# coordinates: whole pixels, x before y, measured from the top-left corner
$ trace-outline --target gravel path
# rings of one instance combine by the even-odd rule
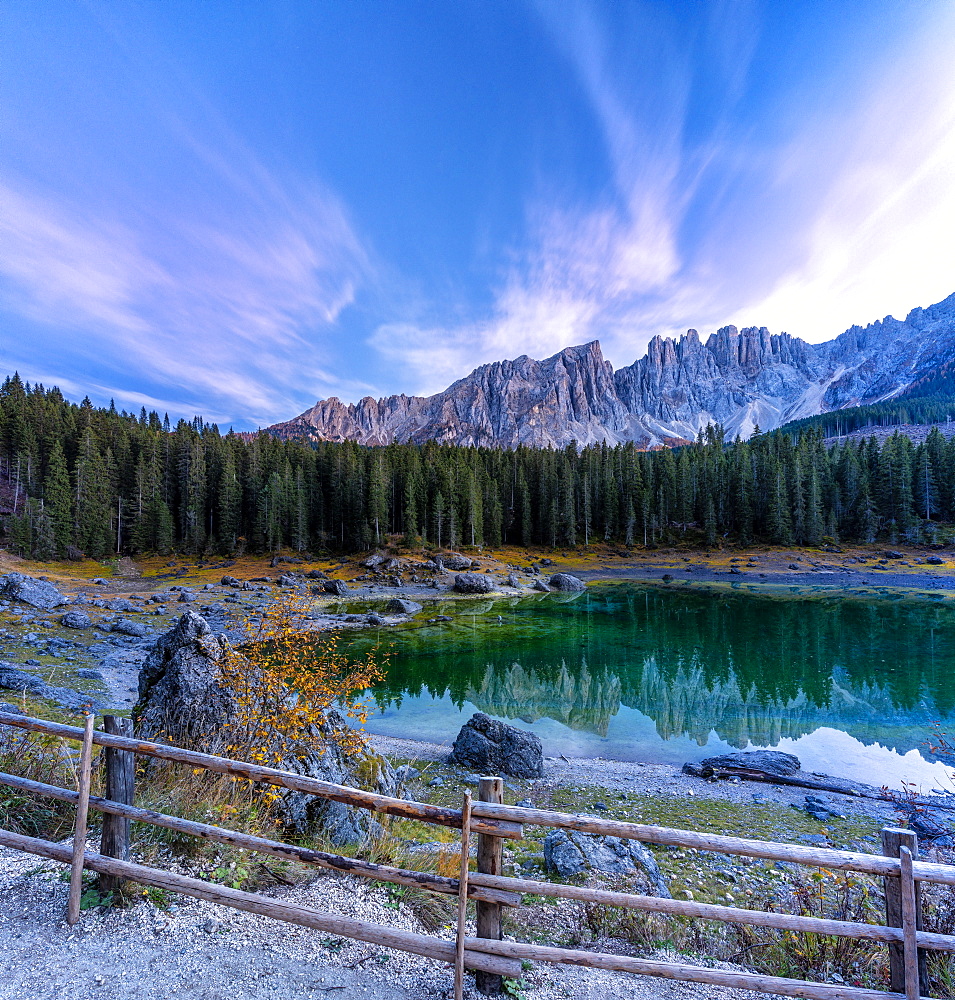
[[[367,1000],[440,1000],[453,996],[452,970],[444,964],[343,939],[182,896],[167,912],[145,899],[127,910],[86,911],[72,929],[64,921],[68,884],[61,879],[62,866],[0,848],[0,998],[42,1000],[161,1000],[174,996],[186,1000],[321,1000],[330,997]],[[758,994],[575,968],[540,967],[526,975],[525,1000],[655,1000],[749,1000]],[[423,930],[412,912],[390,908],[386,890],[346,877],[324,876],[309,884],[273,893],[285,900],[414,931]],[[480,996],[469,982],[466,996],[471,1000]]]

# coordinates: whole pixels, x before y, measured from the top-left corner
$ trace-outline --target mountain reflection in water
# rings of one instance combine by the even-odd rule
[[[955,699],[955,609],[925,601],[846,599],[821,593],[783,596],[736,592],[711,592],[623,584],[592,588],[578,595],[492,600],[440,609],[456,612],[452,623],[413,626],[385,634],[396,642],[386,678],[374,693],[387,718],[410,716],[413,703],[433,702],[430,725],[451,740],[461,722],[461,710],[466,704],[500,717],[532,723],[550,719],[575,732],[574,747],[580,749],[583,734],[593,734],[591,753],[634,759],[657,759],[645,728],[623,722],[638,713],[652,720],[659,742],[687,738],[703,747],[717,739],[733,747],[770,746],[825,728],[845,732],[863,743],[879,743],[903,753],[921,746],[933,721],[951,716]],[[358,646],[373,640],[368,635],[355,640]]]

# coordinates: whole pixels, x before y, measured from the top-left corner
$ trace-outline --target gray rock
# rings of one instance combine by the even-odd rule
[[[832,801],[813,794],[805,795],[804,811],[810,816],[818,821],[823,822],[831,818],[846,819],[846,811],[840,807],[834,805]]]
[[[348,588],[344,581],[340,580],[327,580],[324,584],[324,592],[338,596],[346,596],[348,592]]]
[[[233,576],[226,575],[221,578],[220,584],[223,586],[235,588],[237,589],[241,587],[241,582]]]
[[[177,602],[184,603],[196,602],[196,596],[187,590],[184,589],[180,591]]]
[[[214,752],[222,747],[236,706],[233,696],[221,683],[221,663],[229,648],[226,636],[214,634],[204,618],[188,609],[173,629],[161,636],[148,654],[139,673],[139,702],[134,711],[137,735],[147,739],[156,737],[192,748]],[[329,710],[322,725],[310,727],[302,741],[276,735],[279,768],[332,783],[365,787],[382,794],[395,795],[399,783],[389,762],[368,748],[345,752],[342,748],[342,738],[349,728],[340,714]],[[364,839],[381,829],[368,812],[291,790],[281,790],[277,808],[288,830],[298,836],[310,836],[320,831],[336,845]]]
[[[186,746],[214,752],[219,749],[224,730],[235,709],[234,698],[220,684],[220,663],[228,647],[228,641],[224,635],[216,635],[202,616],[188,609],[173,628],[157,639],[140,669],[138,687],[139,702],[134,711],[136,733],[145,739],[157,738]]]
[[[95,707],[98,703],[88,695],[71,689],[47,684],[41,678],[20,669],[12,664],[0,661],[0,688],[21,692],[25,691],[38,697],[54,701],[66,708],[75,711],[91,706]]]
[[[420,776],[420,771],[409,764],[404,764],[396,769],[396,777],[403,782],[410,781]]]
[[[107,608],[115,612],[121,612],[126,613],[135,612],[139,609],[133,603],[126,599],[120,598],[110,600],[106,604]]]
[[[521,585],[521,581],[515,573],[512,572],[507,575],[507,585],[514,588],[520,589]]]
[[[925,563],[932,565],[944,565],[944,560],[936,555],[931,555],[925,558]]]
[[[81,678],[88,679],[102,680],[104,676],[101,671],[91,668],[81,668],[76,671],[77,676]]]
[[[387,603],[386,610],[393,613],[408,615],[413,615],[423,610],[423,606],[416,602],[410,600],[398,598],[393,598]]]
[[[149,600],[154,603],[167,603],[177,601],[177,595],[175,592],[160,592],[150,595]]]
[[[550,593],[551,591],[549,585],[542,580],[537,579],[532,586],[533,590],[545,593]]]
[[[364,568],[375,569],[379,567],[388,561],[388,557],[379,551],[377,551],[364,560],[361,564]]]
[[[151,635],[151,631],[147,625],[143,623],[120,619],[112,623],[112,632],[139,638],[145,638]]]
[[[707,758],[697,763],[689,763],[683,766],[684,773],[707,778],[714,772],[727,771],[736,772],[753,771],[772,776],[790,777],[802,768],[799,759],[793,755],[771,750],[758,750],[754,751],[744,751]]]
[[[441,565],[447,570],[456,571],[467,570],[471,568],[473,564],[473,560],[459,553],[452,552],[442,554],[439,558]]]
[[[368,624],[376,626],[382,626],[387,624],[387,620],[381,615],[374,613],[369,613],[365,618],[365,620]]]
[[[92,626],[92,621],[90,617],[82,612],[73,610],[62,615],[59,620],[60,624],[67,628],[78,629],[88,628]]]
[[[544,847],[544,860],[547,869],[565,878],[592,872],[627,875],[642,871],[655,895],[664,898],[672,898],[669,889],[651,852],[641,842],[611,837],[594,836],[575,831],[557,829],[549,832],[545,838]]]
[[[493,719],[483,713],[478,712],[462,727],[453,745],[449,761],[473,769],[485,774],[505,774],[522,778],[535,778],[543,776],[543,758],[541,741],[536,735]]]
[[[549,582],[551,587],[563,592],[577,592],[586,590],[586,585],[578,578],[570,574],[564,573],[557,573],[552,576]]]
[[[0,577],[0,594],[8,599],[15,600],[45,610],[50,610],[69,603],[69,599],[64,595],[49,581],[34,578],[17,573],[11,573]]]
[[[455,576],[453,589],[461,593],[474,593],[481,594],[493,592],[496,588],[495,584],[492,578],[484,574],[470,573],[463,573]]]

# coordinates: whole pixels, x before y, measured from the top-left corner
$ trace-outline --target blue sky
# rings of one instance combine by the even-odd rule
[[[435,392],[482,363],[525,353],[539,357],[597,338],[615,367],[634,362],[653,335],[758,324],[820,342],[848,327],[938,301],[955,289],[955,4],[941,0],[527,2],[519,0],[257,2],[0,0],[0,369],[137,412],[140,406],[247,429],[296,415],[321,397]]]

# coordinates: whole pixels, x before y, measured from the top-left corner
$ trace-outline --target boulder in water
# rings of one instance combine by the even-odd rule
[[[409,615],[413,615],[423,610],[423,606],[416,602],[409,600],[398,598],[393,598],[388,603],[386,607],[387,611],[399,614]]]

